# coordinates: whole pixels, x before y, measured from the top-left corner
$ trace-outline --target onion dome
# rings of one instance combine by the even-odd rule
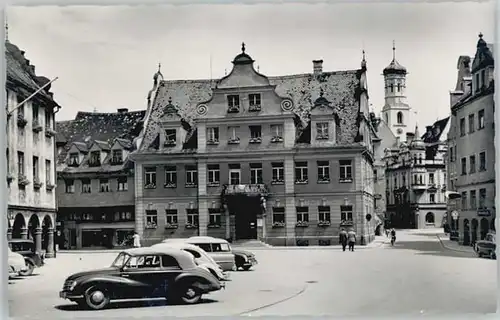
[[[392,74],[400,74],[404,75],[407,73],[407,69],[398,62],[395,58],[395,45],[393,41],[393,58],[390,64],[383,70],[383,74],[385,75]]]
[[[236,56],[232,62],[234,65],[253,64],[254,60],[247,54],[245,52],[245,43],[242,43],[241,51],[242,51],[241,53]]]

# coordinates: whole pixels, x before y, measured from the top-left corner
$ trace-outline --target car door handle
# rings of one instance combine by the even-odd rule
[[[123,274],[122,277],[129,277],[129,275],[127,274]]]

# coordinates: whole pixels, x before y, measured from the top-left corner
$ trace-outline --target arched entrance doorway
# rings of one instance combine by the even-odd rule
[[[478,226],[479,224],[477,219],[472,219],[471,224],[471,244],[475,244],[477,240]]]
[[[42,249],[47,253],[47,257],[52,257],[54,252],[54,228],[53,221],[50,215],[45,215],[45,216],[42,222]]]
[[[464,231],[463,241],[463,245],[470,245],[470,230],[469,221],[468,219],[464,219],[463,221]]]
[[[425,217],[425,221],[426,225],[432,226],[430,225],[434,226],[435,222],[435,217],[433,213],[432,212],[428,212]]]
[[[41,236],[42,232],[39,218],[36,214],[32,214],[29,220],[28,225],[28,238],[33,240],[35,244],[36,251],[39,252],[41,251],[41,243],[42,238]]]
[[[16,239],[25,238],[27,237],[27,230],[26,221],[23,215],[24,214],[19,213],[15,216],[14,221],[12,227],[12,238]]]
[[[489,230],[489,223],[487,219],[488,218],[482,218],[480,221],[480,239],[483,240],[485,239],[487,234]]]

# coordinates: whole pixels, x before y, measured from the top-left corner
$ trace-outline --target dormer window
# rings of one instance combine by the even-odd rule
[[[480,82],[480,87],[486,87],[486,82],[485,84],[486,79],[485,74],[485,70],[483,70],[485,69],[481,70],[480,74],[480,78],[481,84]]]
[[[112,153],[111,163],[114,164],[122,164],[123,162],[123,151],[121,150],[113,150]]]
[[[316,129],[317,133],[316,140],[327,140],[329,137],[329,126],[328,122],[321,122],[316,124]]]
[[[228,113],[235,113],[239,112],[240,102],[239,95],[229,95],[227,96],[228,108]]]
[[[89,166],[96,167],[96,166],[101,166],[100,151],[92,151],[90,155],[89,164]]]
[[[207,144],[218,144],[219,142],[219,128],[217,127],[210,127],[208,128],[207,129]]]
[[[165,140],[164,145],[167,146],[175,146],[176,144],[176,130],[174,129],[166,129],[165,132]]]
[[[249,97],[249,111],[260,111],[261,109],[261,95],[259,94],[250,94]]]
[[[77,153],[70,153],[69,158],[69,166],[72,167],[78,167],[79,165],[79,154]]]
[[[260,125],[258,126],[249,126],[250,130],[250,143],[261,143],[262,141],[261,131],[261,127]]]

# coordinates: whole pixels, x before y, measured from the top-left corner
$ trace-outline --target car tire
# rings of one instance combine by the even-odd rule
[[[176,289],[176,295],[173,300],[182,304],[194,304],[198,303],[201,299],[202,295],[199,289],[194,286],[194,282],[183,282],[185,283],[181,283],[178,287],[178,292]]]
[[[84,295],[85,299],[85,303],[88,308],[94,310],[99,310],[103,309],[109,304],[110,300],[109,296],[106,290],[100,288],[96,286],[92,286],[94,287],[91,287],[86,290]]]
[[[26,265],[28,269],[24,271],[20,271],[19,274],[19,275],[24,276],[28,276],[32,275],[35,267],[33,263],[31,261],[27,260],[25,260]]]

